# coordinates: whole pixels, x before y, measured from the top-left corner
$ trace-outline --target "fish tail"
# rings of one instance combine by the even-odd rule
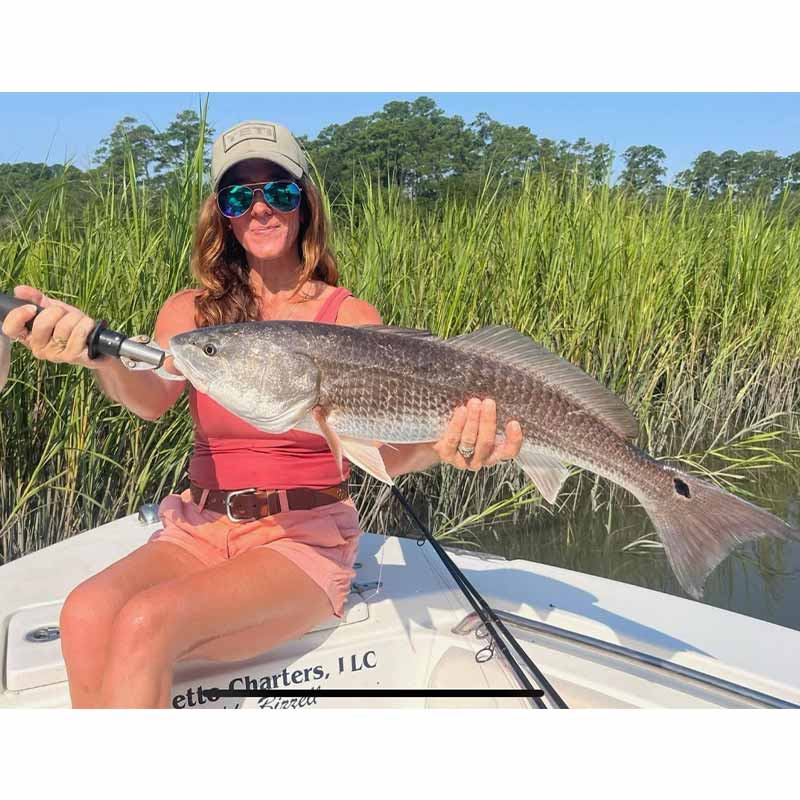
[[[768,536],[773,536],[783,540],[800,541],[800,532],[774,515],[707,482],[671,468],[667,468],[672,485],[671,495],[652,497],[636,496],[650,517],[663,544],[670,564],[683,589],[696,600],[702,598],[704,581],[710,573],[738,544]]]

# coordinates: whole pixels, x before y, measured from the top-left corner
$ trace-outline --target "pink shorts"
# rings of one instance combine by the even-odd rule
[[[150,537],[150,541],[167,541],[182,547],[208,566],[214,566],[254,548],[269,547],[292,561],[320,586],[329,597],[334,615],[341,618],[344,604],[356,573],[353,568],[361,532],[357,511],[351,498],[309,510],[293,510],[246,522],[231,522],[226,514],[200,509],[191,499],[189,489],[180,494],[167,495],[160,503],[159,514],[164,527]]]

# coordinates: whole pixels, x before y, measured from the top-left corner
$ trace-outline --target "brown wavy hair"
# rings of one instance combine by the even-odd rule
[[[256,321],[262,319],[259,299],[255,296],[250,283],[250,270],[245,251],[217,207],[215,194],[211,194],[201,205],[196,226],[191,261],[191,273],[203,289],[195,299],[195,324],[199,327],[247,321]],[[298,289],[309,279],[316,279],[333,286],[338,286],[339,273],[336,260],[328,244],[330,224],[326,216],[319,190],[306,176],[298,182],[302,190],[300,211],[302,219],[298,236],[298,248],[303,270]]]

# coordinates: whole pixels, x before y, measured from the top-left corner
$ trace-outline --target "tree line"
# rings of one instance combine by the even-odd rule
[[[611,183],[616,155],[607,143],[593,143],[582,137],[573,142],[537,136],[526,126],[506,125],[482,111],[470,123],[457,115],[449,116],[430,98],[422,96],[413,101],[391,101],[372,114],[323,128],[316,137],[298,136],[330,194],[350,193],[363,183],[364,174],[382,182],[398,185],[411,199],[435,199],[447,193],[476,191],[488,175],[514,186],[527,172],[544,173],[559,179],[576,177],[596,185]],[[161,132],[126,115],[99,144],[89,169],[28,163],[0,164],[0,204],[5,208],[12,197],[31,196],[41,184],[60,178],[75,186],[87,178],[111,180],[134,179],[158,189],[194,159],[202,138],[204,159],[207,165],[214,132],[201,114],[185,109]],[[698,198],[773,196],[800,189],[800,152],[783,157],[771,150],[740,153],[729,149],[721,153],[701,152],[689,168],[677,174],[671,185]],[[666,153],[656,145],[632,145],[621,153],[622,167],[614,184],[620,189],[652,197],[665,191]]]
[[[131,180],[148,185],[157,190],[192,162],[203,138],[204,144],[204,161],[208,166],[213,129],[193,110],[180,111],[165,130],[158,131],[128,115],[119,120],[107,137],[101,140],[88,169],[81,170],[71,165],[52,165],[30,162],[0,163],[0,221],[7,222],[20,214],[29,200],[41,192],[51,191],[56,183],[64,188],[64,201],[67,209],[77,212],[91,193],[93,184]]]

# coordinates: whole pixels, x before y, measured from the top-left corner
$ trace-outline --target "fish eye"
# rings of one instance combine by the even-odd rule
[[[217,353],[217,349],[212,343],[208,343],[204,345],[202,349],[205,354],[209,356],[213,356]]]

